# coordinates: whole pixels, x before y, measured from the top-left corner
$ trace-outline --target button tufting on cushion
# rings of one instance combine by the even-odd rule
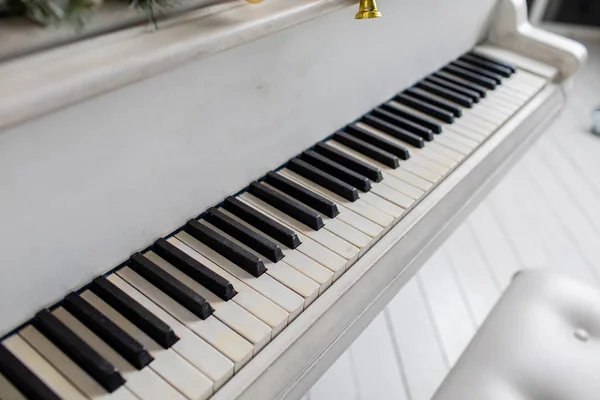
[[[600,400],[600,290],[560,275],[542,270],[527,270],[515,275],[513,281],[435,395],[434,400]]]

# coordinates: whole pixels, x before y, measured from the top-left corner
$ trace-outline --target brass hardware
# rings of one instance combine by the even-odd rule
[[[246,2],[253,4],[258,4],[262,2],[264,0],[246,0]]]
[[[379,18],[382,16],[380,12],[377,7],[375,0],[360,0],[359,12],[356,14],[355,19],[366,19]]]

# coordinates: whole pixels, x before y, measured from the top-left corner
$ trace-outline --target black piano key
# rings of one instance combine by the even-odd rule
[[[383,164],[392,168],[399,168],[399,159],[394,155],[362,140],[356,138],[344,132],[339,131],[334,134],[334,140]]]
[[[115,367],[89,346],[58,319],[47,310],[41,310],[35,317],[33,325],[95,380],[109,392],[113,392],[125,383],[124,379]]]
[[[175,267],[209,290],[223,300],[227,301],[234,297],[237,293],[231,283],[226,279],[221,276],[164,239],[161,238],[156,241],[152,249],[155,253]]]
[[[424,113],[430,116],[450,124],[454,122],[454,114],[451,112],[432,105],[428,103],[411,96],[402,93],[395,96],[394,100],[409,107]]]
[[[285,257],[281,249],[277,244],[266,238],[222,212],[214,208],[210,208],[203,218],[215,226],[255,251],[273,262],[277,262]]]
[[[370,180],[366,177],[355,172],[333,161],[314,151],[306,151],[301,155],[302,160],[327,173],[341,180],[363,192],[368,192],[372,188]]]
[[[150,363],[154,359],[148,352],[145,347],[105,316],[99,311],[76,293],[71,293],[64,298],[63,307],[99,337],[116,351],[126,360],[135,367],[141,370]]]
[[[510,69],[495,63],[483,60],[468,54],[458,58],[462,61],[464,61],[482,68],[484,68],[491,72],[498,74],[506,78],[510,77],[514,73]]]
[[[383,175],[380,169],[355,158],[325,143],[317,143],[314,149],[317,153],[321,154],[334,161],[366,177],[375,182],[381,182],[383,179]]]
[[[455,65],[450,64],[443,68],[443,71],[484,87],[490,90],[494,90],[498,84],[493,80],[480,74],[475,73],[471,71]]]
[[[383,104],[379,107],[384,110],[400,117],[406,119],[422,126],[428,129],[437,134],[442,133],[442,125],[434,121],[426,119],[412,113],[397,108],[391,105],[387,104]]]
[[[204,298],[174,277],[169,274],[140,253],[136,253],[130,259],[129,267],[152,284],[203,320],[209,317],[215,311],[212,307]]]
[[[302,204],[287,197],[257,182],[254,182],[249,186],[248,191],[255,196],[296,220],[316,230],[323,228],[324,224],[321,216],[317,213]]]
[[[358,193],[356,188],[350,185],[330,174],[329,174],[298,158],[294,158],[289,161],[287,167],[291,170],[320,185],[346,199],[353,202],[359,199]]]
[[[451,101],[464,107],[469,108],[473,108],[473,101],[472,99],[457,92],[429,82],[425,81],[420,81],[415,86],[421,89],[430,93]]]
[[[298,247],[301,243],[296,233],[267,216],[244,203],[231,196],[226,198],[222,207],[269,236],[288,247],[294,249]]]
[[[435,73],[431,76],[446,82],[453,84],[476,93],[481,97],[479,98],[485,98],[487,95],[487,89],[482,86],[466,80],[462,80],[455,76],[451,74],[444,74]]]
[[[274,172],[270,172],[266,175],[265,179],[267,183],[299,201],[331,218],[333,218],[339,215],[339,210],[336,204],[328,199],[277,173]]]
[[[150,337],[161,346],[166,349],[174,345],[179,339],[172,329],[165,323],[116,286],[103,276],[98,276],[92,283],[90,287],[91,291],[116,310]]]
[[[361,122],[370,125],[370,126],[379,130],[402,141],[418,148],[424,148],[424,140],[423,138],[404,129],[398,127],[391,123],[384,120],[373,115],[366,115],[361,118]]]
[[[238,245],[229,239],[225,237],[196,220],[189,220],[185,227],[185,231],[195,238],[202,242],[212,249],[255,277],[259,277],[267,271],[262,260],[252,253]]]
[[[354,125],[350,125],[344,128],[344,131],[358,139],[371,144],[379,148],[404,160],[406,160],[410,158],[409,150],[405,147],[397,144],[373,133]]]
[[[411,88],[404,91],[404,93],[410,95],[410,96],[427,103],[433,106],[443,109],[452,113],[456,117],[462,117],[462,111],[459,106],[440,99],[435,98],[431,95],[423,93]]]
[[[417,123],[413,122],[406,118],[403,118],[383,109],[382,107],[378,107],[373,109],[370,114],[399,128],[403,129],[416,135],[426,141],[432,141],[434,136],[433,131],[430,129]]]
[[[18,389],[27,399],[34,400],[61,400],[36,374],[31,371],[15,356],[0,343],[0,373]]]
[[[457,60],[451,64],[472,72],[486,77],[494,81],[498,85],[502,84],[502,76],[498,74],[490,72],[484,68],[482,68],[464,61]]]
[[[516,67],[513,65],[493,59],[474,52],[469,52],[468,55],[475,58],[480,59],[480,60],[492,63],[507,69],[514,73],[516,72]]]
[[[441,79],[435,76],[431,75],[423,81],[452,91],[468,98],[474,103],[478,103],[482,97],[476,92],[461,86],[457,85],[448,81]]]

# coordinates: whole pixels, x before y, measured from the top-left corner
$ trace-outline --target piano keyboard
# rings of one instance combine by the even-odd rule
[[[105,276],[100,276],[77,293],[71,293],[55,306],[41,311],[32,320],[3,339],[0,346],[0,398],[5,400],[26,399],[208,399],[333,284],[435,186],[547,84],[546,79],[516,67],[472,52],[454,61],[374,109],[240,192],[200,215],[169,236],[156,241],[150,248],[131,257],[126,263]]]

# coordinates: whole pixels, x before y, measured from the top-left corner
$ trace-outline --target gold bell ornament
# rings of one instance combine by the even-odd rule
[[[380,12],[377,7],[375,0],[360,0],[359,9],[358,13],[355,15],[355,19],[368,19],[379,18],[382,16]]]

